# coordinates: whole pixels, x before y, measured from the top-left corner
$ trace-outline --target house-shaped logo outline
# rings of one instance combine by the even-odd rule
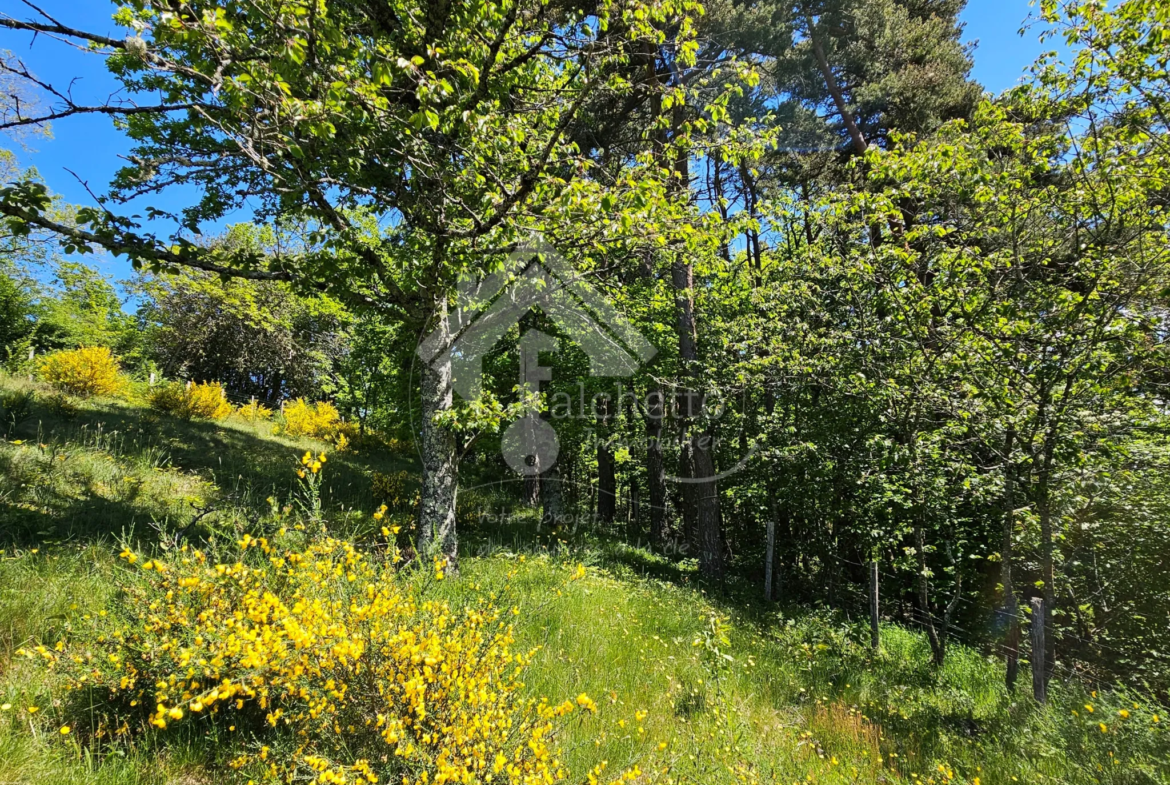
[[[420,358],[436,369],[444,363],[444,353],[450,356],[453,389],[466,401],[479,397],[482,387],[482,360],[514,325],[532,308],[538,308],[589,356],[591,376],[629,377],[655,356],[656,350],[615,307],[581,277],[558,252],[538,236],[512,253],[506,269],[476,281],[460,282],[457,307],[450,315],[449,333],[436,329],[420,343],[417,352]]]

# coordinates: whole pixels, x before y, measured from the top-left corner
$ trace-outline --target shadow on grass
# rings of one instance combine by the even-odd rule
[[[148,478],[155,471],[171,471],[209,485],[204,507],[247,517],[262,516],[271,509],[269,497],[286,504],[297,487],[298,458],[306,450],[329,453],[321,491],[324,508],[340,512],[370,512],[379,504],[372,491],[372,474],[416,470],[412,457],[367,448],[353,453],[336,453],[330,444],[303,439],[291,439],[273,435],[270,423],[250,424],[239,421],[184,421],[118,402],[89,401],[72,416],[63,418],[37,400],[11,436],[44,453],[83,450],[110,456],[126,473]],[[19,473],[10,454],[0,464],[0,541],[16,545],[59,540],[93,540],[113,538],[132,529],[140,533],[148,530],[151,516],[140,504],[96,494],[85,477],[74,477],[66,494],[35,473]],[[197,507],[179,502],[171,507],[178,518],[171,525],[183,525],[200,513]]]

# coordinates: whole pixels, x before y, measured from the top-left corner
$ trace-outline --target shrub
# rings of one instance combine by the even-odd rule
[[[0,420],[3,424],[5,435],[15,431],[16,427],[31,414],[31,407],[35,400],[35,393],[30,390],[10,390],[0,393]]]
[[[245,536],[222,564],[188,545],[172,552],[174,558],[146,560],[126,548],[121,555],[131,566],[124,597],[105,628],[96,626],[59,654],[44,646],[23,654],[43,659],[64,671],[72,688],[97,693],[122,710],[99,731],[125,735],[136,730],[126,722],[126,712],[138,712],[140,732],[184,726],[210,740],[238,739],[230,765],[242,776],[307,782],[460,783],[554,783],[566,776],[550,747],[558,720],[578,708],[596,710],[586,695],[556,706],[519,697],[520,675],[532,655],[513,651],[513,632],[500,610],[484,600],[462,609],[422,597],[424,582],[399,575],[394,545],[378,556],[362,553],[349,543],[326,537],[299,549]]]
[[[271,419],[273,413],[272,409],[265,406],[254,399],[247,404],[240,406],[236,411],[237,415],[252,422]]]
[[[63,393],[58,392],[48,397],[45,402],[48,409],[55,417],[65,420],[73,420],[79,414],[79,408],[75,400]]]
[[[58,389],[81,396],[104,395],[115,395],[125,387],[125,380],[120,371],[118,363],[108,347],[84,347],[74,350],[60,351],[46,356],[41,362],[39,369],[41,378]]]
[[[384,502],[393,508],[412,507],[418,502],[418,479],[415,474],[407,471],[401,471],[393,474],[384,474],[380,472],[374,472],[372,484],[373,495],[376,501]]]
[[[352,437],[354,433],[353,425],[343,422],[336,407],[325,401],[309,404],[302,397],[285,406],[283,433],[289,436],[306,436],[328,441],[338,441],[340,436]]]
[[[234,410],[226,398],[222,385],[216,382],[206,382],[187,386],[177,383],[162,384],[152,389],[149,398],[150,406],[156,410],[186,419],[199,418],[216,420],[225,418]]]

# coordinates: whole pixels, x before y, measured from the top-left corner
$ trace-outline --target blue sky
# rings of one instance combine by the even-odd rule
[[[79,116],[57,122],[52,131],[52,138],[33,138],[29,143],[34,151],[16,151],[23,166],[35,166],[51,189],[73,204],[93,204],[82,180],[96,193],[102,193],[130,147],[106,116]],[[966,25],[965,40],[979,43],[974,55],[974,76],[988,91],[999,92],[1017,83],[1023,73],[1041,52],[1053,46],[1039,43],[1037,29],[1020,36],[1019,30],[1033,10],[1028,0],[971,0],[962,18]],[[41,35],[33,44],[31,34],[5,32],[0,38],[0,45],[23,59],[33,73],[52,84],[66,84],[79,73],[85,76],[72,85],[75,99],[101,103],[117,86],[91,55],[76,51]],[[114,6],[106,0],[45,0],[37,4],[64,23],[90,31],[120,37],[125,34],[109,20]],[[161,209],[174,210],[192,201],[190,194],[175,193],[155,198],[150,202]],[[131,275],[128,262],[106,258],[97,260],[100,266],[118,279]],[[0,0],[0,7],[9,14],[23,18],[28,14],[16,0]],[[249,214],[245,211],[225,219],[224,224],[248,220]],[[146,202],[131,206],[142,210]]]

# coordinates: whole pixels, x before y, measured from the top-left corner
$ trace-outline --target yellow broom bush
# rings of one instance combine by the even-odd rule
[[[351,439],[355,434],[352,424],[343,422],[339,412],[333,404],[325,401],[310,404],[301,397],[284,406],[284,423],[281,429],[283,433],[289,436],[306,436],[327,441],[337,441],[343,436]]]
[[[217,420],[225,418],[232,413],[233,408],[227,400],[222,384],[216,382],[206,382],[186,386],[180,383],[169,383],[160,385],[151,390],[148,402],[153,409],[185,419],[199,418]]]
[[[232,560],[218,562],[203,551],[182,547],[171,558],[147,560],[126,548],[121,555],[130,568],[116,623],[70,645],[22,652],[63,671],[74,690],[96,691],[120,711],[98,733],[128,735],[139,729],[162,734],[182,725],[215,739],[234,740],[230,765],[242,779],[310,783],[391,783],[409,785],[456,783],[550,784],[566,777],[551,745],[559,721],[574,710],[596,711],[586,696],[557,705],[521,698],[519,677],[532,655],[513,651],[513,632],[500,610],[485,600],[464,609],[423,597],[422,583],[397,574],[395,546],[367,554],[345,541],[324,537],[306,547],[279,547],[268,540],[244,535]]]
[[[239,406],[236,411],[237,416],[252,422],[271,419],[273,411],[254,399],[247,404]]]
[[[120,371],[118,362],[108,347],[84,347],[74,350],[59,351],[45,357],[40,363],[39,370],[42,379],[58,389],[70,393],[83,396],[102,395],[114,395],[124,389],[126,382]]]

